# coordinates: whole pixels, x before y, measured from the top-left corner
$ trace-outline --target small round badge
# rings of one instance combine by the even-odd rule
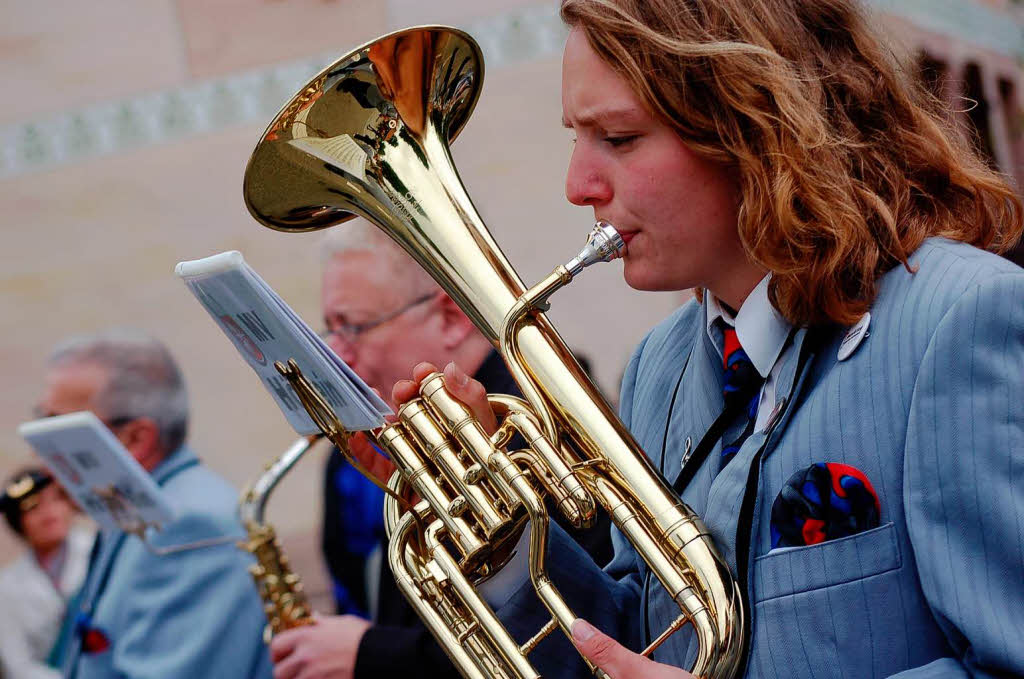
[[[847,333],[840,344],[838,352],[838,360],[843,361],[850,357],[868,335],[868,330],[870,322],[870,313],[865,313],[851,329]]]

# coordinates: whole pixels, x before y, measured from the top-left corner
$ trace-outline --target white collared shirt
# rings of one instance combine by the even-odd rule
[[[793,326],[773,308],[768,296],[769,274],[763,278],[747,297],[734,317],[717,299],[710,291],[705,291],[705,303],[707,320],[706,331],[719,355],[723,357],[723,332],[716,322],[720,320],[727,325],[735,328],[739,342],[761,377],[765,378],[759,401],[754,431],[760,431],[765,428],[776,403],[776,384],[779,371],[784,362],[782,358],[787,350],[787,341]]]

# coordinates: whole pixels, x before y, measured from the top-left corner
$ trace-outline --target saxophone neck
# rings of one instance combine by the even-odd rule
[[[278,483],[291,469],[321,436],[315,435],[299,438],[276,460],[266,466],[262,474],[242,491],[239,506],[239,515],[243,524],[247,529],[251,524],[263,526],[266,502]]]

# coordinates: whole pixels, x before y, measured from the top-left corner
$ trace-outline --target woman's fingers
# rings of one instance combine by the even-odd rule
[[[480,423],[487,434],[493,434],[497,429],[497,422],[493,411],[488,402],[486,390],[480,382],[472,378],[458,367],[455,363],[451,362],[444,368],[445,387],[453,396],[469,407],[474,416]]]
[[[374,446],[363,432],[356,432],[348,441],[349,449],[354,458],[362,465],[364,469],[384,484],[388,482],[396,467],[393,462],[381,454]]]
[[[401,380],[395,383],[393,387],[392,396],[393,403],[399,408],[405,403],[417,397],[419,393],[419,383],[430,374],[434,372],[438,372],[438,368],[431,363],[427,362],[421,362],[413,368],[413,380]]]
[[[453,362],[447,365],[443,371],[446,389],[456,398],[467,406],[488,434],[492,434],[497,428],[496,419],[488,402],[486,390],[480,382],[472,378]],[[393,386],[392,401],[399,407],[418,396],[420,382],[428,376],[439,371],[436,365],[428,362],[421,362],[413,368],[412,380],[401,380]]]
[[[439,372],[439,369],[433,364],[429,362],[422,362],[413,367],[413,379],[417,384],[421,382],[432,373]]]

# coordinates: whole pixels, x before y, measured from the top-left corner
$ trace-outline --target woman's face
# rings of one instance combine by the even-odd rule
[[[669,125],[651,113],[625,80],[600,59],[579,29],[571,30],[563,56],[562,99],[564,125],[575,133],[575,141],[566,181],[566,196],[572,204],[592,206],[595,218],[608,221],[619,230],[627,244],[623,273],[629,286],[642,290],[680,290],[702,286],[736,309],[764,274],[748,261],[737,232],[739,192],[733,171],[695,155]]]
[[[51,483],[36,494],[37,504],[21,514],[21,524],[23,535],[30,546],[36,551],[48,551],[57,547],[65,540],[75,513],[74,507],[62,489],[56,483]]]

